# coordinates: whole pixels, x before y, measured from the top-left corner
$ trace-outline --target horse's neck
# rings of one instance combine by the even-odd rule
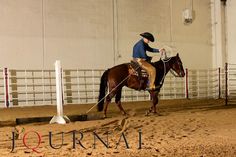
[[[168,60],[161,60],[157,62],[155,68],[157,69],[157,73],[156,82],[158,84],[162,84],[164,81],[166,74],[170,71],[171,67],[171,58]]]
[[[166,60],[161,60],[162,64],[161,64],[163,67],[164,73],[165,71],[164,75],[168,75],[166,74],[170,71],[171,67],[171,62],[172,58],[169,58],[169,59],[165,61]]]

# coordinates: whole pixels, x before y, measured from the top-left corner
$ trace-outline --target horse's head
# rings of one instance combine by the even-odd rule
[[[184,77],[185,75],[184,69],[182,63],[181,59],[180,58],[178,52],[177,55],[173,57],[172,56],[173,62],[171,63],[173,63],[171,67],[172,70],[180,77]]]

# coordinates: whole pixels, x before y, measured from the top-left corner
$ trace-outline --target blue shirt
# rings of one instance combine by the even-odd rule
[[[146,60],[150,58],[151,57],[147,56],[146,51],[153,52],[159,52],[159,49],[157,49],[149,47],[149,45],[142,40],[144,39],[139,40],[134,46],[133,49],[133,58],[141,58]]]

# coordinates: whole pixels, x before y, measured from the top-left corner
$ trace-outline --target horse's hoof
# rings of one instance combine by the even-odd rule
[[[131,116],[127,113],[123,113],[123,116],[127,117]]]
[[[103,119],[106,119],[108,117],[105,115],[104,114]]]
[[[147,110],[145,116],[149,116],[150,112],[148,111]]]
[[[153,114],[158,116],[162,116],[164,115],[158,112],[153,112]]]

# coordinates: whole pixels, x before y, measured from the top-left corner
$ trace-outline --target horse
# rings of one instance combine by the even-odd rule
[[[131,63],[122,63],[124,64],[117,65],[111,68],[104,71],[101,77],[100,87],[98,100],[97,107],[98,111],[100,111],[104,110],[104,118],[108,117],[107,116],[107,111],[108,105],[111,101],[114,96],[115,96],[115,102],[120,110],[124,115],[127,115],[126,111],[123,108],[121,104],[121,100],[122,88],[125,86],[132,89],[137,90],[145,90],[147,86],[148,82],[148,77],[140,79],[140,76],[134,75],[134,70],[131,66]],[[177,55],[169,58],[167,59],[160,59],[159,61],[151,63],[155,68],[156,70],[155,86],[158,87],[154,90],[149,91],[151,100],[152,100],[152,105],[146,114],[153,112],[153,113],[157,113],[156,108],[157,103],[158,105],[158,95],[163,84],[166,75],[170,70],[175,77],[184,77],[185,75],[183,65],[178,53],[177,54]],[[104,99],[105,101],[105,109],[104,106]]]

